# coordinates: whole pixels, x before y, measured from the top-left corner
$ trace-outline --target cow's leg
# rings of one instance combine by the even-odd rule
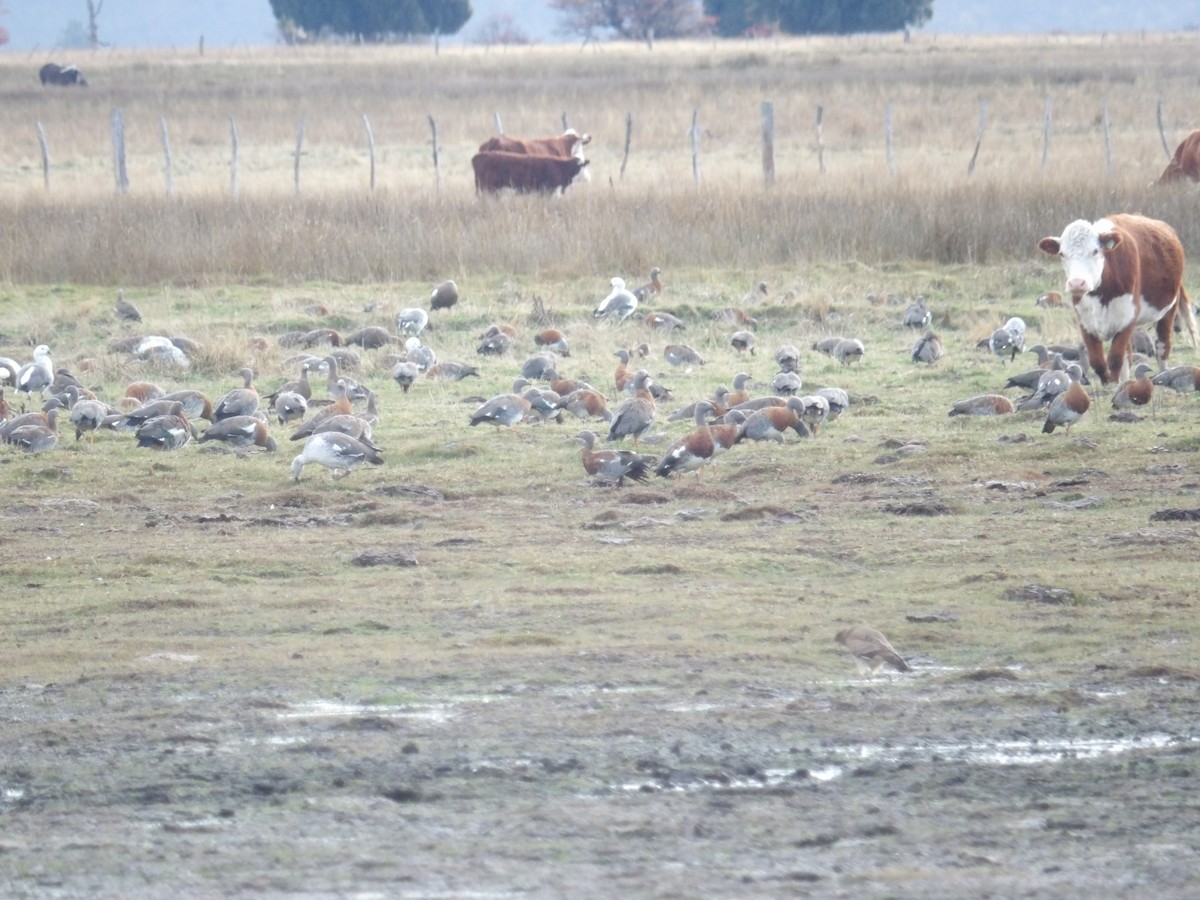
[[[1106,382],[1110,381],[1120,384],[1129,377],[1129,364],[1132,345],[1132,336],[1136,324],[1136,320],[1114,336],[1109,349],[1108,360],[1108,373],[1109,377]]]
[[[1108,367],[1105,359],[1103,342],[1089,332],[1080,330],[1090,364],[1102,383],[1108,383]]]
[[[1160,371],[1166,368],[1166,364],[1169,357],[1174,328],[1175,313],[1178,307],[1179,298],[1163,315],[1156,324],[1157,338],[1155,344],[1155,352]]]

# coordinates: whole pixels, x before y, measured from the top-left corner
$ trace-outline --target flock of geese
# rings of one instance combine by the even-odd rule
[[[402,342],[404,349],[390,374],[404,393],[421,379],[457,381],[480,374],[478,366],[439,358],[422,339],[432,313],[458,303],[458,287],[449,280],[434,287],[427,307],[402,308],[396,315],[396,336],[374,325],[343,336],[325,327],[279,336],[280,346],[298,349],[299,377],[263,395],[249,367],[238,372],[239,384],[214,400],[197,390],[168,390],[150,382],[135,382],[127,387],[120,409],[101,401],[67,369],[54,367],[49,346],[39,344],[25,364],[0,356],[0,440],[29,452],[48,451],[58,444],[60,426],[70,425],[77,441],[106,429],[131,434],[137,446],[173,452],[189,443],[219,442],[237,450],[278,450],[269,425],[292,426],[291,440],[305,442],[290,467],[296,481],[309,463],[324,466],[338,479],[361,464],[382,465],[383,457],[371,434],[378,421],[376,393],[352,378],[359,357],[347,344],[373,349]],[[710,395],[666,412],[673,395],[650,372],[648,343],[617,349],[611,384],[592,385],[560,374],[572,352],[567,334],[556,328],[544,328],[532,336],[536,351],[523,362],[510,390],[485,400],[469,415],[468,426],[487,424],[508,428],[574,416],[594,424],[577,434],[584,471],[596,481],[616,487],[650,478],[701,472],[734,446],[747,440],[783,443],[787,432],[810,438],[850,407],[849,393],[836,386],[803,393],[799,348],[789,343],[774,348],[770,394],[751,396],[752,376],[741,371]],[[1024,392],[1014,400],[999,391],[954,402],[949,415],[998,415],[1019,411],[1047,411],[1043,430],[1070,429],[1091,407],[1080,346],[1029,346],[1039,360],[1034,368],[1012,375],[1004,387]],[[688,370],[706,364],[703,356],[678,338],[687,330],[681,319],[662,311],[645,312],[646,303],[664,290],[660,269],[653,268],[647,283],[630,290],[620,276],[611,279],[609,293],[595,306],[593,317],[616,325],[634,320],[654,333],[668,336],[662,357],[668,365]],[[1117,389],[1112,403],[1120,412],[1150,404],[1155,385],[1179,391],[1200,391],[1200,368],[1180,365],[1150,377],[1154,347],[1140,331],[1133,377]],[[713,323],[731,327],[728,345],[740,358],[758,353],[753,308],[769,295],[762,281],[736,306],[713,312]],[[905,310],[900,323],[920,334],[910,350],[913,362],[936,366],[945,352],[924,297],[917,297]],[[196,345],[185,338],[141,336],[119,342],[122,348],[164,366],[185,369]],[[1010,363],[1026,351],[1026,324],[1013,316],[978,346]],[[862,359],[867,349],[858,338],[834,336],[815,341],[811,348],[849,367]],[[638,443],[662,420],[690,422],[691,430],[655,456],[643,453]],[[517,331],[508,324],[494,324],[480,336],[476,352],[482,357],[502,356],[517,348]],[[119,293],[113,312],[124,322],[142,322],[139,310]],[[7,386],[24,408],[43,400],[40,410],[15,414],[3,392]],[[612,446],[628,440],[630,448],[601,447],[602,439]]]

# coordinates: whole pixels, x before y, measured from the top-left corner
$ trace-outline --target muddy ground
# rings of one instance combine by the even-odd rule
[[[776,653],[727,656],[719,634],[700,646],[667,633],[661,647],[593,652],[549,639],[495,655],[447,633],[450,663],[411,671],[387,635],[399,618],[375,622],[331,677],[322,647],[348,639],[344,631],[325,629],[266,673],[233,655],[212,658],[204,650],[148,652],[116,670],[56,683],[8,683],[0,690],[1,894],[10,897],[302,896],[311,897],[757,897],[762,896],[1189,897],[1200,891],[1200,744],[1195,737],[1196,677],[1180,670],[1096,665],[1077,672],[1025,672],[1021,666],[957,670],[913,653],[914,674],[867,677],[781,668]],[[246,655],[274,652],[266,638],[244,645]]]

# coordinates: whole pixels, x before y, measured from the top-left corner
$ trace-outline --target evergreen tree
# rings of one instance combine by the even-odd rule
[[[705,0],[705,12],[717,17],[717,31],[725,35],[741,34],[754,25],[777,25],[784,32],[794,34],[840,34],[895,31],[924,24],[932,17],[933,0]]]
[[[395,34],[451,34],[459,30],[472,15],[470,0],[269,0],[276,19],[281,22],[288,21],[313,35],[325,29],[341,35],[360,35],[369,40],[378,41]]]

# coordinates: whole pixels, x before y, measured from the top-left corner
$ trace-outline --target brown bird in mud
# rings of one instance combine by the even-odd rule
[[[873,674],[885,664],[900,672],[910,672],[911,668],[880,631],[863,623],[844,629],[837,634],[835,639],[853,655],[860,671],[869,671]]]

